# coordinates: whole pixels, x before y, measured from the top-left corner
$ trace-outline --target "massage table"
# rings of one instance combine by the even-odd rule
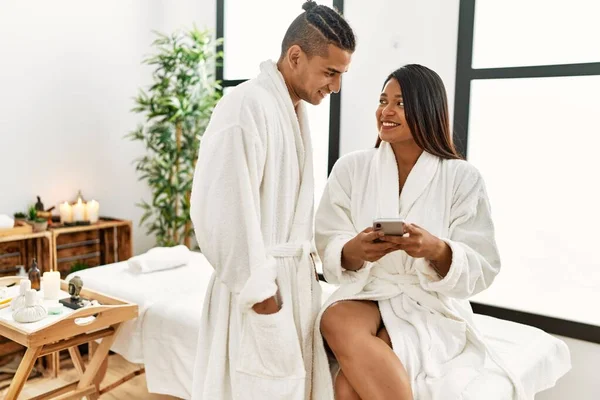
[[[201,313],[205,295],[213,270],[202,254],[192,252],[191,261],[186,266],[143,274],[130,272],[126,261],[88,269],[74,273],[83,279],[84,287],[138,304],[139,314],[137,319],[124,324],[111,350],[133,363],[144,364],[149,392],[169,395],[185,399],[191,398],[192,379]],[[539,329],[525,325],[476,314],[474,318],[476,325],[491,347],[522,382],[529,393],[536,393],[551,387],[570,369],[570,353],[565,343]],[[513,387],[510,382],[493,362],[487,360],[486,372],[470,384],[463,394],[462,400],[512,400]],[[333,285],[321,281],[324,301],[337,288]]]

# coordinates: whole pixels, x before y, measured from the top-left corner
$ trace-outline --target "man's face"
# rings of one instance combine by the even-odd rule
[[[339,92],[341,85],[341,75],[347,71],[351,60],[352,53],[329,44],[327,53],[323,56],[315,55],[309,58],[304,52],[300,57],[294,81],[294,90],[301,99],[311,104],[316,105],[320,104],[325,97],[332,92],[336,93]]]

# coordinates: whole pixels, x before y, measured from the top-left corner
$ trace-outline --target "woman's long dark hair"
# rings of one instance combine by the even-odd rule
[[[416,64],[409,64],[398,69],[388,76],[383,86],[391,79],[396,79],[401,87],[405,115],[408,126],[417,145],[425,151],[444,159],[462,159],[455,147],[452,140],[452,135],[450,131],[448,110],[446,93],[444,85],[438,74],[426,67]],[[382,139],[378,138],[375,147],[379,147]]]

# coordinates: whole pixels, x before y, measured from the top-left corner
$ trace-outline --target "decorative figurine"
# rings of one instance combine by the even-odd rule
[[[69,293],[74,301],[79,301],[80,299],[80,293],[83,286],[83,282],[81,278],[78,276],[74,276],[69,282],[68,289]]]
[[[37,197],[37,201],[35,205],[35,209],[39,211],[45,211],[43,203],[41,201],[40,196],[35,196]]]
[[[68,291],[71,296],[72,297],[60,300],[60,303],[72,309],[78,309],[84,307],[85,304],[83,300],[80,296],[80,293],[83,286],[83,280],[78,276],[74,276],[69,282],[68,287]]]

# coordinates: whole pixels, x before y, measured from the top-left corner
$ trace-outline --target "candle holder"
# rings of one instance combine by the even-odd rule
[[[91,225],[91,223],[88,219],[87,221],[65,222],[63,222],[63,225],[69,227],[78,226],[82,226]]]

